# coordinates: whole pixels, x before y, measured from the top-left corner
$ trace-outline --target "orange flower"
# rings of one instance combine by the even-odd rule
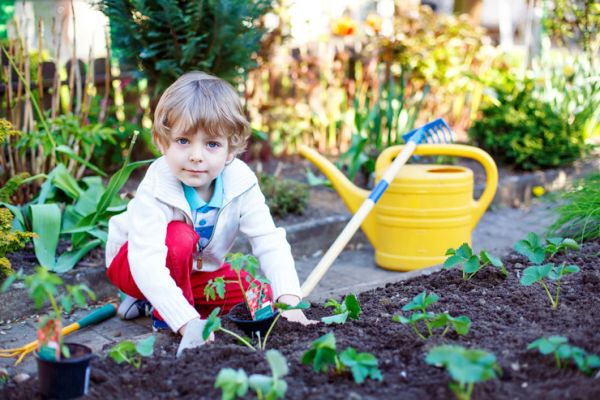
[[[374,33],[378,33],[381,31],[382,25],[382,19],[379,15],[375,14],[369,14],[366,19],[365,22],[370,28]]]
[[[332,26],[332,31],[335,35],[340,36],[347,36],[351,35],[355,32],[356,28],[356,22],[349,17],[345,16],[333,21]]]

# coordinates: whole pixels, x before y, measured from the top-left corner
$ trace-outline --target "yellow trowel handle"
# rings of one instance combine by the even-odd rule
[[[473,159],[480,163],[484,168],[486,173],[486,186],[484,192],[478,200],[473,200],[472,209],[471,229],[474,229],[487,208],[493,199],[497,189],[498,181],[498,172],[496,164],[489,154],[479,148],[471,146],[456,144],[421,144],[415,149],[414,154],[424,156],[443,155],[460,157]],[[404,145],[400,145],[387,148],[381,153],[376,162],[376,171],[385,170],[392,162],[398,153],[402,152]]]

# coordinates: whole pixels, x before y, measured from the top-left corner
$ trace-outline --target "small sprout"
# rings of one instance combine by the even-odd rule
[[[141,340],[136,344],[127,340],[121,342],[111,348],[108,354],[109,357],[118,364],[125,362],[133,366],[137,369],[139,369],[141,365],[142,357],[148,357],[152,355],[156,336],[150,336]]]
[[[243,369],[234,370],[230,368],[225,368],[220,370],[217,376],[214,387],[220,387],[222,390],[222,400],[232,400],[238,397],[243,397],[248,393],[248,388],[252,388],[257,394],[258,399],[272,400],[284,398],[287,388],[287,383],[282,379],[289,371],[285,357],[278,350],[268,350],[265,355],[271,369],[272,376],[264,375],[254,374],[249,377]]]
[[[479,257],[473,254],[471,247],[467,243],[463,243],[458,249],[449,248],[445,253],[449,256],[444,263],[444,269],[451,269],[457,266],[462,266],[463,268],[462,272],[464,281],[472,278],[475,274],[488,265],[498,268],[503,275],[507,277],[508,273],[504,265],[500,259],[491,255],[490,253],[484,250],[481,251]]]
[[[559,302],[560,286],[562,277],[571,274],[579,272],[579,267],[575,265],[565,265],[565,263],[559,266],[555,266],[552,262],[547,264],[531,266],[527,268],[523,271],[523,275],[520,280],[520,283],[525,286],[530,286],[537,282],[539,282],[547,293],[553,309],[557,309]],[[556,288],[555,297],[552,296],[545,280],[547,278],[556,281]]]
[[[551,336],[547,338],[543,337],[537,339],[528,345],[527,350],[538,349],[540,353],[544,355],[553,354],[558,368],[562,367],[561,359],[567,361],[571,359],[580,371],[588,375],[591,375],[594,369],[600,368],[600,356],[593,354],[589,354],[583,349],[576,346],[572,346],[568,344],[568,339],[563,336]]]
[[[361,384],[368,377],[374,380],[384,380],[378,367],[378,361],[376,357],[370,353],[364,352],[358,353],[353,347],[348,347],[338,355],[336,347],[336,340],[334,334],[331,332],[322,336],[311,343],[311,348],[304,353],[301,360],[303,364],[307,365],[311,364],[315,372],[327,373],[332,366],[336,374],[341,374],[349,368],[356,383]]]
[[[367,352],[357,353],[355,349],[351,347],[347,347],[339,356],[342,363],[351,370],[354,379],[356,383],[361,384],[368,377],[374,380],[383,380],[383,376],[378,368],[378,361],[375,356]]]
[[[242,369],[235,370],[230,368],[224,368],[219,371],[214,386],[216,388],[221,388],[222,392],[221,400],[233,400],[239,397],[244,397],[248,391],[248,378],[246,372]]]
[[[303,354],[301,361],[306,365],[312,365],[314,371],[319,372],[326,373],[330,367],[334,367],[337,373],[341,373],[343,371],[343,367],[337,355],[336,342],[335,335],[331,332],[322,336],[311,343],[311,348]]]
[[[392,320],[399,323],[409,325],[421,339],[425,340],[433,335],[433,328],[444,328],[441,336],[445,335],[452,326],[458,335],[466,335],[469,331],[471,325],[471,321],[467,316],[451,317],[447,312],[435,314],[426,310],[429,306],[438,301],[439,297],[434,293],[428,294],[424,291],[415,296],[411,301],[402,308],[403,311],[409,311],[418,310],[407,318],[398,314],[393,316]],[[428,336],[426,336],[418,329],[417,325],[419,321],[423,321],[427,329]]]
[[[323,305],[326,307],[334,307],[334,315],[326,317],[322,317],[320,320],[326,324],[330,324],[334,323],[339,324],[344,324],[349,316],[352,320],[358,320],[362,310],[355,294],[348,294],[344,299],[340,305],[335,299],[330,299]]]
[[[494,354],[478,349],[467,349],[461,346],[449,345],[433,347],[426,356],[426,363],[430,365],[441,366],[445,367],[454,381],[448,385],[458,400],[470,400],[472,393],[474,384],[496,378],[501,373],[501,369],[497,362]]]
[[[265,355],[271,369],[272,376],[254,374],[249,377],[248,382],[249,386],[256,392],[259,400],[265,399],[272,400],[284,398],[288,387],[286,382],[282,379],[289,371],[285,357],[278,350],[268,350]]]
[[[533,232],[529,232],[526,239],[520,240],[515,244],[514,249],[518,253],[527,257],[531,263],[538,265],[544,262],[547,254],[551,255],[547,258],[550,259],[559,252],[567,249],[574,250],[580,250],[580,247],[576,241],[570,238],[565,238],[555,237],[546,239],[546,244],[543,246],[541,237]]]

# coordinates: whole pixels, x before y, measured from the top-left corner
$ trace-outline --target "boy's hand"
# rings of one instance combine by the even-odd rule
[[[181,341],[176,353],[176,357],[178,357],[182,354],[183,350],[191,348],[199,347],[205,343],[202,336],[203,331],[206,321],[199,318],[195,318],[183,326],[179,331],[182,335]],[[213,341],[215,336],[211,333],[207,341]]]
[[[292,322],[297,322],[305,326],[315,324],[319,321],[310,320],[306,317],[302,311],[303,310],[289,310],[282,313],[283,317]],[[283,295],[278,298],[278,302],[284,303],[293,306],[297,305],[300,301],[299,297],[292,295]]]

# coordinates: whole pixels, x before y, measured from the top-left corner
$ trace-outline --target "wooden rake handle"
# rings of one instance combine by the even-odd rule
[[[302,291],[303,297],[307,297],[319,282],[353,236],[381,196],[398,173],[400,169],[407,161],[415,150],[417,143],[413,141],[409,141],[400,153],[394,160],[383,174],[382,178],[347,224],[310,274],[302,286]]]

